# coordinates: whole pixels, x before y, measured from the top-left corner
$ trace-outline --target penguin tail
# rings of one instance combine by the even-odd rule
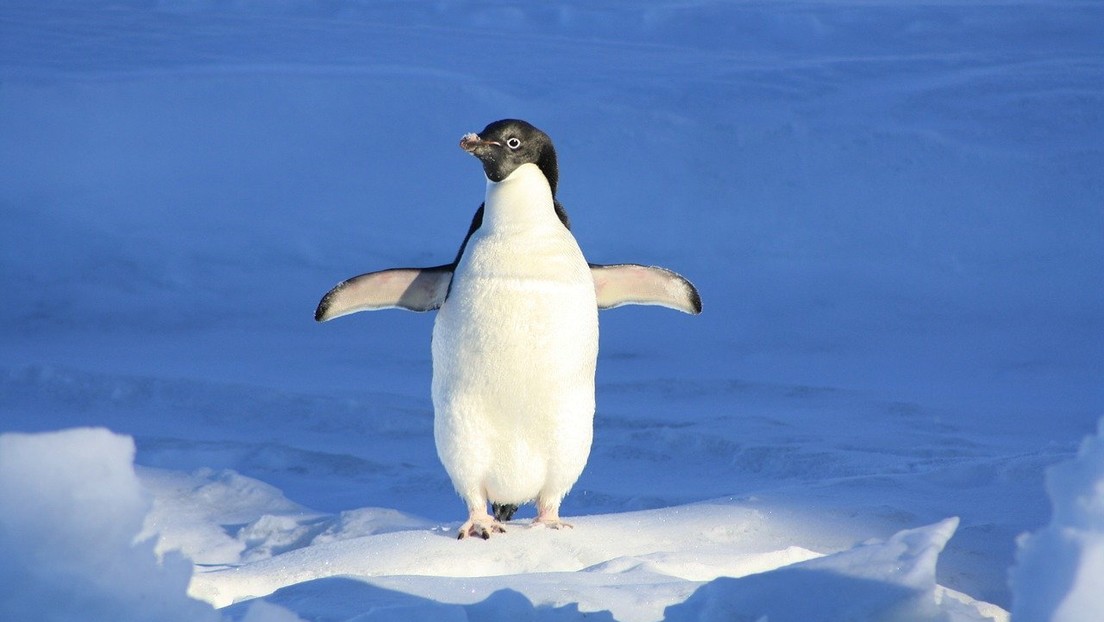
[[[520,506],[513,504],[504,504],[492,503],[493,516],[495,520],[503,523],[510,521]]]

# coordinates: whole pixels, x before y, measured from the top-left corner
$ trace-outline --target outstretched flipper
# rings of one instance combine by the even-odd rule
[[[315,312],[315,320],[321,322],[360,311],[399,308],[420,312],[428,311],[439,308],[446,298],[451,281],[453,264],[426,268],[405,268],[384,270],[360,275],[339,283],[322,298]]]
[[[320,322],[361,311],[397,308],[420,312],[438,309],[447,297],[455,263],[426,268],[405,268],[384,270],[356,276],[337,285],[324,296],[315,311],[315,319]],[[693,284],[679,274],[664,268],[632,264],[599,265],[590,264],[599,309],[604,310],[626,305],[659,305],[695,315],[702,311],[701,298]]]
[[[701,313],[702,305],[700,296],[693,284],[679,274],[664,268],[631,264],[620,264],[608,265],[590,264],[599,309],[604,310],[626,305],[658,305],[695,315]]]

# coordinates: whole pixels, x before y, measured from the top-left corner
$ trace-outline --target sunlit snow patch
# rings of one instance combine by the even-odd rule
[[[1021,538],[1017,555],[1018,563],[1011,573],[1013,589],[1013,614],[1019,620],[1050,620],[1054,622],[1076,622],[1104,619],[1104,493],[1104,418],[1099,422],[1098,435],[1085,439],[1075,459],[1049,468],[1045,484],[1052,502],[1053,514],[1050,524],[1035,533]]]

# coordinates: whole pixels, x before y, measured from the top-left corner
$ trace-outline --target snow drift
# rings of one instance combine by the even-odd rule
[[[39,620],[47,622],[107,621],[120,622],[217,622],[224,619],[212,606],[185,595],[193,571],[192,562],[175,550],[156,556],[152,539],[138,539],[152,504],[133,468],[134,440],[102,429],[85,428],[42,434],[0,434],[0,620]],[[262,604],[244,611],[244,622],[296,622],[299,618],[276,606]]]
[[[1054,622],[1080,622],[1100,619],[1104,614],[1104,479],[1104,419],[1101,419],[1096,435],[1085,439],[1076,459],[1053,466],[1047,472],[1047,489],[1052,502],[1052,519],[1046,527],[1020,539],[1016,564],[1011,573],[1014,595],[1012,613],[1017,620],[1048,620]]]
[[[0,618],[7,620],[91,620],[209,622],[220,620],[213,607],[184,595],[192,574],[192,563],[178,554],[169,553],[157,559],[151,542],[135,542],[150,506],[131,464],[135,451],[132,439],[100,429],[76,429],[38,435],[0,434],[0,584],[4,593],[0,600]]]

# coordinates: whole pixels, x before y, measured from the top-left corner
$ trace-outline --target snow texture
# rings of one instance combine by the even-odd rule
[[[782,619],[1008,619],[1100,619],[1100,440],[1080,444],[1104,416],[1104,80],[1104,5],[1076,0],[599,3],[575,0],[529,6],[482,0],[425,3],[94,0],[52,3],[0,2],[0,474],[0,619],[366,620],[371,619]],[[588,262],[664,265],[694,281],[705,303],[700,317],[640,306],[601,312],[594,443],[586,468],[560,509],[574,530],[529,529],[533,506],[488,543],[454,541],[466,512],[435,454],[430,396],[430,314],[383,310],[316,324],[311,316],[320,297],[340,279],[384,268],[440,265],[452,260],[486,187],[479,165],[456,145],[457,137],[505,117],[526,119],[554,138],[560,163],[559,195]]]
[[[157,560],[151,542],[135,542],[150,504],[131,465],[135,450],[132,439],[100,429],[76,429],[40,435],[0,434],[0,561],[0,583],[4,592],[0,602],[0,620],[25,620],[216,621],[220,617],[210,605],[186,597],[185,592],[192,573],[192,564],[179,554],[168,554]]]
[[[1101,588],[1101,581],[1104,577],[1104,419],[1102,419],[1096,436],[1088,437],[1083,443],[1076,459],[1053,466],[1047,472],[1047,489],[1052,502],[1052,520],[1046,527],[1020,539],[1016,565],[1011,576],[1014,588],[1013,613],[1017,620],[1050,620],[1054,622],[1068,622],[1097,619],[1104,610],[1104,592]]]

